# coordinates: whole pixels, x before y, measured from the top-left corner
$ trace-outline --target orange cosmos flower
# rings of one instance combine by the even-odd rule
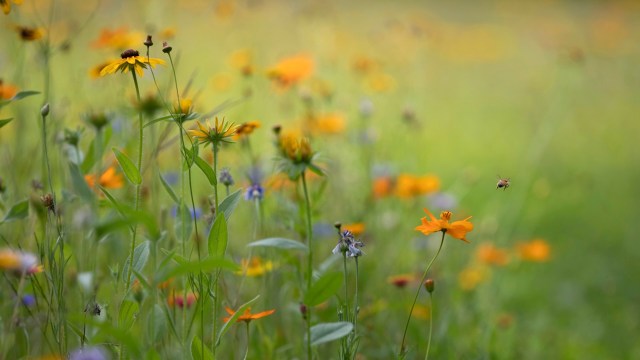
[[[7,100],[12,98],[17,94],[18,90],[16,86],[8,84],[5,84],[3,80],[1,78],[0,80],[0,99],[3,100]]]
[[[299,55],[291,57],[282,60],[267,71],[267,75],[274,80],[275,80],[278,85],[285,88],[295,84],[307,78],[312,74],[314,67],[313,59],[306,55]]]
[[[344,116],[340,114],[336,113],[329,113],[331,114],[326,114],[313,119],[311,126],[313,132],[323,134],[338,134],[344,131],[346,127],[346,122]]]
[[[424,210],[430,218],[428,221],[426,217],[421,218],[422,224],[416,227],[415,230],[419,231],[426,235],[440,231],[444,232],[449,235],[457,239],[467,242],[469,242],[465,237],[467,233],[473,230],[473,224],[468,221],[471,217],[469,217],[463,220],[449,223],[452,213],[449,211],[443,211],[440,215],[440,219],[436,219],[432,213],[431,213],[425,208]]]
[[[135,71],[139,76],[143,76],[143,69],[146,69],[148,64],[153,67],[158,64],[162,65],[166,63],[162,59],[154,58],[149,58],[142,56],[140,56],[137,50],[130,49],[125,51],[121,54],[121,58],[113,61],[103,68],[100,72],[100,76],[104,76],[119,71],[123,73],[126,73],[130,71]]]
[[[111,166],[101,175],[99,181],[99,185],[105,188],[112,189],[117,189],[123,187],[124,181],[122,175],[116,172],[115,166]],[[90,174],[85,176],[85,180],[90,187],[95,187],[95,175]]]
[[[509,262],[509,257],[507,251],[496,247],[490,243],[486,243],[480,245],[477,250],[476,254],[476,258],[483,263],[491,265],[504,266]]]
[[[350,231],[355,237],[359,236],[363,234],[365,230],[365,224],[361,222],[357,222],[359,223],[354,223],[350,224],[342,225],[341,229],[344,231]]]
[[[377,178],[373,180],[373,184],[372,189],[374,198],[378,199],[384,197],[389,196],[393,189],[393,181],[390,177],[386,176],[382,176]]]
[[[550,247],[546,241],[542,239],[535,239],[529,242],[523,243],[517,245],[517,250],[520,258],[526,261],[539,262],[544,262],[549,260],[551,251]]]
[[[250,313],[251,308],[249,306],[242,315],[237,318],[236,322],[244,321],[248,323],[253,320],[268,316],[274,313],[276,309],[269,310],[254,314]],[[236,312],[226,306],[225,309],[230,316],[223,318],[223,322],[228,322],[235,313]]]

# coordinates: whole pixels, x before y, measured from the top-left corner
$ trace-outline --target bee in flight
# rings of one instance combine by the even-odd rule
[[[501,178],[499,175],[498,178],[497,189],[503,188],[503,190],[506,190],[510,185],[510,178]]]

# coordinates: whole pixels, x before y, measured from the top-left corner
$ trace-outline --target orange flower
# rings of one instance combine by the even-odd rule
[[[396,183],[395,192],[396,196],[403,198],[409,198],[420,195],[431,193],[437,191],[440,187],[440,181],[438,177],[430,175],[419,177],[409,174],[400,174],[397,179]]]
[[[312,131],[317,133],[324,134],[338,134],[344,131],[345,127],[345,119],[343,115],[336,113],[326,114],[313,119],[312,126]]]
[[[124,181],[122,175],[116,172],[115,166],[111,166],[101,175],[99,181],[99,185],[105,188],[111,189],[115,189],[123,187]],[[95,187],[95,175],[90,174],[85,176],[85,180],[90,187]]]
[[[0,80],[0,99],[3,100],[7,100],[12,98],[17,94],[18,90],[16,86],[8,84],[5,84],[3,80],[1,78]]]
[[[460,287],[464,290],[470,291],[474,289],[481,283],[487,280],[489,275],[487,268],[483,267],[479,267],[469,267],[463,270],[459,275],[458,280]]]
[[[416,227],[415,230],[420,231],[426,235],[440,231],[444,232],[453,237],[462,241],[469,242],[465,237],[467,233],[473,230],[473,224],[468,221],[471,217],[469,217],[463,220],[449,223],[452,213],[449,211],[443,211],[440,215],[440,219],[436,219],[425,207],[424,211],[429,215],[430,219],[428,221],[426,217],[421,218],[422,224]]]
[[[251,308],[250,307],[245,310],[245,312],[237,318],[236,322],[242,321],[249,322],[253,320],[268,316],[274,313],[276,309],[269,310],[254,314],[250,313]],[[223,322],[228,322],[235,313],[236,312],[228,307],[225,307],[226,311],[231,316],[223,318]]]
[[[95,48],[109,48],[117,50],[122,50],[140,45],[144,38],[143,34],[136,32],[129,32],[126,28],[122,27],[113,30],[109,29],[103,29],[98,37],[91,45]]]
[[[551,250],[549,245],[542,239],[535,239],[529,242],[523,243],[517,245],[517,250],[520,258],[526,261],[539,262],[545,262],[550,258],[550,254]]]
[[[350,231],[355,237],[359,236],[363,234],[365,230],[365,224],[361,222],[357,222],[359,223],[355,223],[342,225],[341,229],[345,231]]]
[[[246,137],[252,133],[253,133],[253,131],[261,126],[261,123],[258,121],[248,121],[250,122],[243,123],[238,126],[236,132],[234,139],[239,139],[243,137]]]
[[[0,6],[2,9],[5,15],[7,15],[9,14],[11,10],[11,6],[9,0],[0,0]],[[22,4],[22,0],[13,0],[14,4],[18,5],[21,4]]]
[[[508,254],[506,250],[495,247],[492,243],[484,243],[479,246],[476,253],[476,258],[483,263],[491,265],[503,266],[507,264],[509,260]]]
[[[384,176],[383,177],[379,177],[373,180],[373,184],[372,189],[374,198],[378,199],[384,197],[388,196],[391,194],[393,187],[393,181],[390,177]]]
[[[308,77],[312,74],[314,67],[313,59],[306,55],[300,55],[291,57],[282,60],[268,70],[266,75],[275,80],[278,85],[285,88],[300,82]]]

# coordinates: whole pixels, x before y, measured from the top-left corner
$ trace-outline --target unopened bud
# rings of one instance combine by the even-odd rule
[[[306,319],[307,315],[307,306],[303,303],[301,303],[299,309],[304,319]]]
[[[280,134],[282,128],[281,125],[274,125],[272,129],[275,134],[278,135]]]
[[[428,292],[431,293],[434,291],[434,280],[430,278],[426,280],[424,284],[425,287]]]
[[[148,47],[153,46],[152,37],[151,35],[147,35],[147,37],[144,43],[143,44]]]
[[[168,45],[168,43],[167,42],[163,42],[163,45],[162,52],[169,54],[172,50],[172,47]]]
[[[340,222],[335,222],[334,225],[335,228],[339,230],[341,229],[342,225]]]
[[[44,117],[48,116],[50,110],[50,106],[49,103],[46,103],[41,109],[41,115]]]

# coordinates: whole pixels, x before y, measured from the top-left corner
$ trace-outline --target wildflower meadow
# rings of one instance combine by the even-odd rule
[[[640,359],[640,301],[638,256],[640,156],[636,139],[640,131],[640,9],[636,1],[372,1],[214,0],[156,1],[0,0],[0,261],[0,359],[207,359]]]

